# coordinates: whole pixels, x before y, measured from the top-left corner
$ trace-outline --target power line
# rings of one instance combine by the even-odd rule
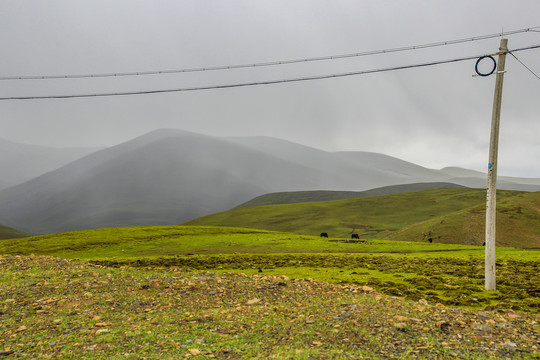
[[[416,45],[388,49],[368,51],[364,52],[326,56],[298,59],[285,60],[246,64],[242,64],[193,68],[166,70],[127,72],[111,73],[80,74],[62,75],[36,75],[6,76],[0,77],[0,80],[31,80],[64,79],[97,78],[153,75],[196,72],[200,72],[262,67],[319,61],[349,58],[406,51],[415,50],[482,40],[533,31],[540,28],[540,26],[535,27],[480,36],[439,42]]]
[[[511,55],[522,65],[537,78],[540,80],[540,76],[538,75],[531,69],[526,65],[511,52],[509,52],[510,54]]]
[[[306,77],[283,79],[254,82],[192,87],[169,89],[163,89],[140,91],[134,91],[110,93],[78,94],[56,95],[30,96],[0,97],[0,100],[26,100],[49,99],[84,98],[93,97],[99,97],[122,96],[152,94],[196,91],[235,88],[286,83],[307,81],[327,79],[369,74],[376,73],[432,66],[450,63],[454,63],[469,60],[476,59],[484,55],[469,56],[445,60],[434,61],[425,63],[406,65],[384,68],[343,73],[319,75]],[[515,52],[540,48],[540,44],[513,50],[511,52]]]

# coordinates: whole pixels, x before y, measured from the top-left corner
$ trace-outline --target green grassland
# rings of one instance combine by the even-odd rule
[[[483,246],[380,240],[357,241],[254,229],[179,225],[86,230],[0,241],[0,284],[0,355],[24,359],[46,358],[65,359],[169,359],[173,358],[266,359],[271,358],[316,359],[386,359],[463,358],[472,359],[535,358],[539,353],[540,299],[538,269],[540,250],[497,247],[497,291],[485,291],[483,287]]]
[[[385,294],[404,297],[414,300],[423,298],[435,303],[474,307],[497,306],[535,312],[540,309],[539,293],[540,281],[536,275],[540,258],[540,250],[528,250],[498,247],[499,291],[487,293],[483,292],[483,264],[484,248],[480,246],[436,243],[377,240],[354,242],[341,238],[323,238],[306,235],[240,228],[180,226],[139,227],[102,229],[72,232],[0,241],[0,253],[22,255],[50,255],[114,267],[129,266],[156,266],[218,271],[238,271],[249,274],[263,273],[276,276],[284,275],[296,278],[310,278],[334,283],[370,286]]]
[[[263,229],[314,235],[326,232],[331,236],[346,238],[357,232],[362,238],[375,239],[385,238],[402,241],[426,241],[430,238],[435,242],[481,245],[484,240],[483,225],[485,221],[485,190],[477,189],[434,189],[427,190],[343,200],[276,205],[270,205],[236,209],[203,217],[184,223],[188,225],[228,226]],[[502,246],[510,246],[526,248],[540,248],[540,192],[532,193],[513,191],[498,191],[498,244]]]

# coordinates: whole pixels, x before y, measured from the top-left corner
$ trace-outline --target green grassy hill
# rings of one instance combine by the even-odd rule
[[[437,242],[476,245],[483,244],[485,237],[485,205],[482,204],[449,214],[427,220],[404,228],[385,237],[392,240],[421,241],[431,238]],[[497,245],[527,248],[540,248],[540,192],[534,193],[523,193],[498,200],[497,204],[496,233]]]
[[[482,208],[485,203],[485,189],[435,189],[421,191],[345,200],[262,206],[238,209],[215,214],[186,222],[185,225],[205,225],[242,227],[291,232],[314,235],[326,232],[331,236],[348,238],[353,233],[357,233],[364,238],[390,238],[398,240],[425,241],[430,237],[436,242],[463,243],[481,245],[483,241],[482,222]],[[540,193],[526,193],[515,191],[498,191],[499,210],[498,237],[498,245],[531,248],[539,247],[538,240],[540,236],[539,210],[538,199]]]
[[[433,182],[426,183],[417,183],[396,185],[381,187],[365,191],[310,191],[280,192],[267,194],[259,196],[236,207],[234,209],[265,205],[290,204],[294,203],[311,202],[339,200],[358,198],[370,196],[383,195],[432,189],[447,188],[466,188],[463,186],[451,183]]]
[[[20,238],[28,236],[28,235],[15,229],[1,225],[0,226],[0,240],[9,239]]]

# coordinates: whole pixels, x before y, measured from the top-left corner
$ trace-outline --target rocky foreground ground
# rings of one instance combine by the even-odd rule
[[[474,310],[447,307],[422,300],[415,302],[380,294],[368,287],[329,284],[306,279],[292,279],[261,274],[251,277],[236,273],[216,273],[205,271],[190,271],[174,267],[162,268],[110,268],[50,257],[0,255],[0,357],[19,359],[53,358],[58,359],[169,359],[183,358],[206,359],[363,359],[452,359],[540,359],[540,315],[493,308]]]

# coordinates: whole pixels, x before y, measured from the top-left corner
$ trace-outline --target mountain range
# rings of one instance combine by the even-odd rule
[[[384,186],[425,182],[447,182],[470,187],[485,187],[485,175],[464,169],[450,168],[439,170],[429,169],[389,156],[367,152],[329,152],[278,139],[266,137],[246,137],[220,138],[178,130],[163,129],[154,131],[116,146],[96,151],[49,171],[22,183],[0,191],[0,223],[30,234],[37,234],[106,227],[174,224],[232,208],[260,195],[273,192],[315,190],[334,190],[361,191]],[[499,188],[532,191],[540,191],[540,179],[499,178]]]

